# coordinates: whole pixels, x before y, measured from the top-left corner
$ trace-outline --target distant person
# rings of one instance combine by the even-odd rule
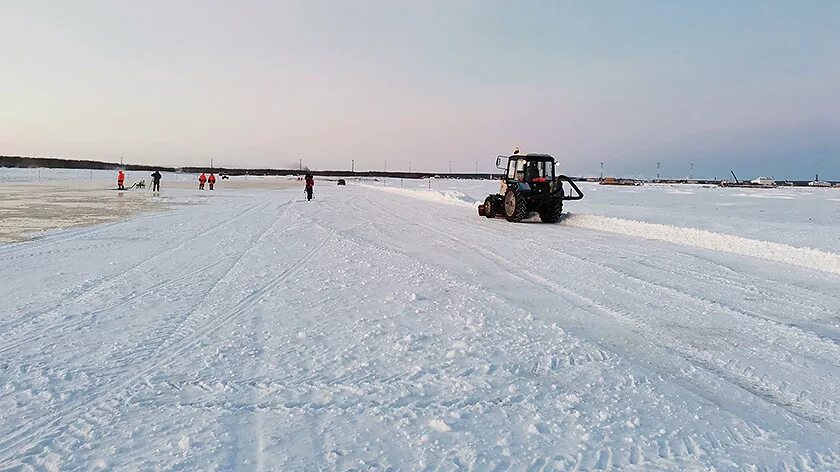
[[[209,190],[214,190],[214,186],[216,182],[216,178],[214,174],[212,172],[209,176],[208,180],[209,186]]]
[[[117,178],[118,190],[125,190],[124,184],[125,180],[125,175],[123,171],[124,170],[120,170],[119,169]]]
[[[205,188],[205,184],[207,180],[207,178],[204,173],[201,173],[199,177],[199,190],[204,190]]]
[[[314,179],[312,174],[306,174],[305,179],[305,192],[309,202],[313,197],[314,183]]]
[[[160,190],[160,181],[162,176],[158,170],[156,170],[152,175],[151,173],[152,181],[152,191],[155,192],[159,192]]]

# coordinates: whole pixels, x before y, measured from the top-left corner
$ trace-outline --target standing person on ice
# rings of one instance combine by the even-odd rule
[[[152,191],[155,192],[159,192],[160,190],[160,181],[162,176],[161,175],[158,169],[152,175],[151,173],[152,181]]]
[[[125,179],[125,175],[123,171],[124,170],[120,170],[119,169],[117,178],[118,190],[125,190],[124,183]]]
[[[214,190],[214,185],[216,181],[216,178],[214,174],[212,172],[209,176],[208,180],[209,186],[209,190]]]
[[[313,178],[312,174],[306,174],[305,179],[305,192],[307,196],[307,200],[310,201],[313,197],[314,178]]]
[[[205,183],[207,179],[204,173],[202,172],[199,177],[199,190],[204,190],[205,184]]]

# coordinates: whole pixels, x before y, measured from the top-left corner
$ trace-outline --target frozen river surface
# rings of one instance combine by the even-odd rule
[[[172,209],[111,223],[50,233],[33,241],[0,247],[0,469],[69,470],[121,469],[212,470],[698,470],[837,470],[840,466],[840,224],[840,192],[832,189],[755,191],[694,187],[583,187],[587,199],[567,206],[570,213],[561,225],[515,224],[478,217],[473,203],[498,186],[492,182],[437,182],[391,181],[341,187],[319,180],[314,201],[304,202],[302,189],[230,188],[197,197],[191,188],[164,191]]]

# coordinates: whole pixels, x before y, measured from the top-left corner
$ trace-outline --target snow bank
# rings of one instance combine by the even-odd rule
[[[586,214],[571,214],[563,220],[563,225],[641,237],[729,253],[753,257],[790,264],[840,275],[840,254],[810,248],[796,247],[784,244],[758,240],[692,228],[681,227]]]
[[[360,183],[359,186],[367,187],[388,192],[395,193],[422,199],[439,202],[468,206],[474,206],[479,202],[459,191],[447,190],[441,190],[409,189],[386,186],[380,186]]]

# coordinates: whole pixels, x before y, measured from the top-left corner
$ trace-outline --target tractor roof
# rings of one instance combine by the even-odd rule
[[[554,161],[554,159],[551,155],[547,154],[533,153],[529,153],[527,154],[515,154],[508,156],[511,158],[525,158],[532,161]]]

